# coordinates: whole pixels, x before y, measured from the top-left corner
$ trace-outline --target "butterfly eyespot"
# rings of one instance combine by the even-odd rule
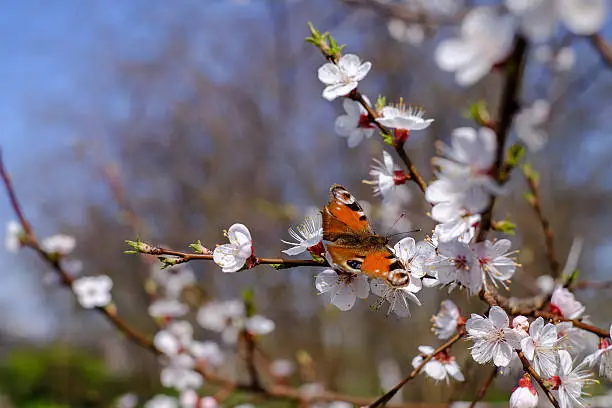
[[[336,191],[334,195],[338,201],[339,201],[344,204],[352,204],[355,202],[355,198],[352,195],[352,194],[345,190],[339,190],[341,191]]]
[[[346,263],[349,267],[356,270],[360,270],[362,265],[362,262],[357,260],[348,260]]]
[[[404,286],[408,284],[410,278],[408,273],[404,270],[398,269],[400,270],[394,270],[390,271],[388,276],[387,279],[389,283],[393,286],[400,286],[398,287]]]

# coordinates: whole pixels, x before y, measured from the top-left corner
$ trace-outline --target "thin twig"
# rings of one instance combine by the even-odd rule
[[[543,379],[538,375],[530,363],[521,351],[516,351],[522,363],[524,370],[530,374],[534,378],[546,395],[551,403],[555,406],[553,407],[560,408],[559,404],[554,396],[548,387],[544,383]]]
[[[498,370],[495,365],[492,370],[479,390],[477,394],[473,400],[470,404],[469,408],[474,408],[478,402],[482,400],[491,384],[498,374]]]
[[[395,386],[375,401],[368,405],[368,408],[382,407],[397,394],[405,384],[416,377],[428,362],[432,359],[439,353],[444,351],[449,348],[465,335],[465,329],[462,328],[451,338],[447,342],[440,346],[429,355],[424,357],[423,361],[407,376]]]
[[[594,34],[589,37],[590,41],[593,46],[599,53],[601,57],[602,61],[610,67],[612,67],[612,49],[601,35],[602,34]]]
[[[535,176],[532,176],[523,171],[529,190],[531,194],[528,200],[528,202],[534,210],[540,223],[545,239],[546,254],[552,277],[555,279],[559,277],[560,271],[560,265],[556,258],[555,249],[555,237],[549,221],[544,214],[541,207],[541,198],[539,192],[539,183]]]
[[[524,63],[527,47],[527,41],[522,37],[517,35],[514,48],[512,53],[505,64],[506,76],[501,98],[495,130],[497,135],[497,148],[495,160],[492,171],[494,179],[501,183],[506,181],[507,175],[502,172],[504,163],[505,143],[511,127],[514,116],[519,108],[518,97],[521,87],[523,77]],[[484,212],[480,223],[478,236],[476,241],[480,241],[484,240],[486,233],[490,230],[494,205],[496,200],[496,196],[492,194],[488,207]]]
[[[438,16],[431,18],[425,11],[415,11],[401,3],[390,3],[377,0],[342,0],[346,4],[352,6],[371,9],[378,14],[384,17],[397,19],[408,23],[421,24],[425,26],[432,27],[446,25],[450,26],[460,24],[467,10],[450,16]]]

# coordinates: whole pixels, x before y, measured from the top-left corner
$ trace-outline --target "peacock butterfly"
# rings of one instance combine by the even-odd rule
[[[396,287],[406,286],[409,282],[409,276],[401,262],[394,254],[389,245],[388,237],[378,235],[373,231],[363,210],[353,195],[342,186],[335,184],[330,189],[330,200],[321,211],[322,215],[323,238],[332,266],[342,271],[350,273],[363,273],[372,278],[385,280],[389,285]]]

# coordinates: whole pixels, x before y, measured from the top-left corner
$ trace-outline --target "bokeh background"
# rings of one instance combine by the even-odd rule
[[[121,315],[143,331],[154,333],[142,284],[150,266],[139,257],[124,255],[124,240],[136,237],[182,250],[198,239],[209,247],[224,241],[222,230],[237,221],[250,226],[258,256],[279,256],[288,227],[327,201],[329,185],[339,182],[371,205],[371,218],[380,233],[389,232],[390,217],[381,214],[370,186],[363,184],[373,157],[380,157],[383,145],[376,136],[352,150],[333,131],[334,118],[343,112],[341,102],[327,103],[315,71],[324,61],[317,50],[304,42],[308,20],[323,31],[329,31],[352,52],[373,63],[373,69],[359,88],[373,100],[379,94],[423,106],[435,123],[409,140],[406,150],[427,180],[433,179],[430,163],[436,140],[447,140],[453,127],[473,124],[464,113],[471,104],[484,99],[495,113],[502,79],[495,72],[468,89],[455,86],[452,75],[439,70],[431,56],[438,41],[456,31],[454,23],[426,29],[420,46],[392,37],[387,14],[348,2],[326,0],[174,1],[133,0],[128,2],[24,0],[5,3],[0,14],[0,75],[3,91],[0,100],[0,145],[26,212],[40,237],[63,231],[79,240],[74,256],[83,262],[84,275],[109,274],[115,282],[113,294]],[[23,251],[16,255],[3,252],[0,291],[0,391],[8,407],[105,407],[124,392],[135,392],[144,399],[161,391],[156,358],[123,340],[96,314],[81,310],[68,292],[46,276],[47,269],[31,252]],[[582,237],[585,245],[579,260],[580,278],[598,281],[610,279],[612,168],[610,134],[612,71],[586,39],[561,31],[548,45],[553,52],[569,45],[575,54],[575,65],[560,69],[554,59],[542,62],[537,47],[530,47],[522,100],[548,99],[553,110],[546,128],[550,141],[542,151],[527,156],[541,175],[543,208],[555,232],[559,261],[563,264],[573,238]],[[270,357],[294,360],[301,350],[312,356],[316,378],[330,389],[360,395],[373,395],[381,391],[380,371],[406,373],[419,344],[438,344],[428,322],[447,291],[424,290],[409,320],[370,310],[373,299],[358,303],[349,313],[335,310],[314,289],[314,268],[276,271],[263,265],[247,273],[224,275],[214,263],[193,263],[202,298],[232,299],[252,287],[258,311],[277,322],[276,331],[261,340]],[[523,195],[527,186],[517,171],[496,211],[497,219],[508,215],[518,225],[513,247],[520,248],[520,268],[511,287],[514,294],[529,296],[537,292],[535,279],[548,271],[541,229]],[[422,378],[404,388],[403,400],[441,401],[470,399],[489,370],[474,363],[465,353],[467,342],[454,349],[467,377],[466,385],[435,384]],[[421,228],[419,239],[434,225],[426,215],[427,206],[417,188],[408,183],[402,228]],[[587,290],[579,293],[593,321],[604,328],[609,323],[608,292]],[[485,306],[460,291],[449,295],[467,312],[483,313]],[[506,400],[513,381],[498,381],[488,396],[489,400]],[[14,219],[6,198],[0,201],[0,224]],[[214,334],[201,332],[199,337],[215,339]],[[612,38],[609,24],[601,35]],[[449,2],[459,9],[469,2]]]

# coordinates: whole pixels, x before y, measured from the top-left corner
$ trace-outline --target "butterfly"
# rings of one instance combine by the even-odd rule
[[[400,287],[408,284],[410,278],[401,261],[394,254],[390,247],[388,237],[377,235],[370,226],[366,215],[354,196],[342,186],[335,184],[330,189],[330,200],[321,211],[322,216],[323,238],[332,265],[342,271],[352,273],[362,273],[372,278],[385,280],[391,286]]]

